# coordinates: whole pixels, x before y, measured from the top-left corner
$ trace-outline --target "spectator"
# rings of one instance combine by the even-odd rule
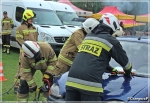
[[[120,22],[120,25],[122,28],[124,32],[124,26],[123,22]]]
[[[150,24],[149,24],[145,32],[143,33],[148,36],[149,34],[150,36]]]

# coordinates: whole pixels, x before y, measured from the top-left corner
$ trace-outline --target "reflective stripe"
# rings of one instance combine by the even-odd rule
[[[9,22],[11,21],[3,20],[5,21],[1,21],[5,23],[5,22]]]
[[[44,63],[48,61],[45,59],[43,60],[41,60],[35,64],[36,63],[31,63],[32,66],[36,66],[42,63]]]
[[[2,45],[5,47],[10,47],[10,45]]]
[[[57,61],[57,59],[56,54],[53,58],[54,59],[52,59],[48,62],[52,62]]]
[[[104,39],[96,37],[92,37],[89,36],[85,37],[84,41],[85,40],[95,40],[103,43],[111,48],[114,46],[111,44],[111,43]]]
[[[76,47],[79,49],[81,44]]]
[[[24,52],[22,51],[24,50],[20,49],[20,53]]]
[[[2,32],[3,35],[7,34],[11,34],[11,32]]]
[[[22,38],[23,40],[23,36],[20,34],[16,34],[17,39],[18,38]]]
[[[102,47],[100,45],[97,45],[97,44],[91,44],[91,42],[93,42],[93,40],[85,40],[86,41],[86,43],[85,42],[81,44],[79,49],[78,52],[85,52],[93,55],[98,57],[100,56],[102,50]],[[90,41],[92,41],[90,42]],[[88,41],[88,42],[87,41]],[[96,41],[97,42],[97,41]]]
[[[30,85],[34,83],[34,82],[33,78],[32,81],[31,79],[28,83],[27,81],[28,85]]]
[[[62,55],[60,54],[62,53],[60,53],[58,58],[59,58],[66,62],[70,65],[72,65],[73,62],[67,58],[66,58]],[[61,52],[67,44],[71,38],[72,34],[66,41],[63,46],[60,52]]]
[[[88,81],[75,78],[69,77],[68,77],[67,81],[74,82],[76,83],[85,85],[95,87],[101,88],[102,86],[102,84],[101,83],[97,83]]]
[[[64,57],[60,54],[59,53],[59,58],[68,63],[69,63],[71,66],[73,62],[70,60]]]
[[[34,30],[23,30],[23,32],[36,32],[35,28]]]
[[[129,70],[131,67],[132,65],[129,61],[126,66],[125,65],[124,70]]]
[[[66,84],[68,86],[74,87],[77,88],[88,91],[97,92],[101,92],[102,93],[103,92],[103,88],[93,87],[80,84],[72,82],[67,81]]]
[[[16,34],[20,34],[20,33],[17,29]]]
[[[2,30],[2,32],[11,32],[11,30]]]
[[[28,35],[29,32],[32,33],[36,32],[36,30],[23,30],[24,35]]]
[[[11,30],[2,30],[2,34],[11,33]]]
[[[85,44],[86,46],[86,44],[93,45],[101,47],[107,51],[109,52],[111,49],[110,47],[103,43],[98,41],[92,40],[84,40],[80,46],[80,47]]]
[[[4,47],[8,47],[9,49],[10,45],[4,45]]]
[[[10,21],[12,25],[13,23],[12,19],[11,21]]]
[[[48,69],[53,70],[55,69],[54,66],[48,66]]]
[[[24,71],[22,72],[31,72],[31,69],[29,68],[24,69],[26,68],[21,69]]]
[[[117,71],[116,67],[115,69],[114,67],[112,71],[113,72]]]

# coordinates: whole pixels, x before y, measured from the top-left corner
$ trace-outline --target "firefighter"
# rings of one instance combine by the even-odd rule
[[[21,25],[17,28],[16,33],[16,39],[19,45],[21,46],[24,41],[28,40],[33,41],[37,41],[38,39],[38,34],[35,27],[32,25],[33,21],[33,19],[36,15],[32,10],[28,9],[24,11],[22,18],[23,20]],[[16,82],[16,81],[18,77],[18,75],[20,71],[21,65],[20,60],[21,62],[22,49],[20,49],[20,53],[19,60],[18,70],[15,76],[14,82]],[[19,80],[18,80],[14,88],[14,93],[17,93],[17,91],[19,84]]]
[[[29,88],[31,93],[32,92],[36,91],[37,86],[35,82],[34,81],[33,77],[36,70],[40,70],[42,72],[43,76],[44,86],[47,87],[47,86],[50,87],[52,84],[53,80],[53,76],[51,74],[54,69],[54,66],[57,60],[57,58],[54,51],[50,45],[48,43],[44,42],[43,42],[25,41],[22,45],[22,50],[23,50],[21,62],[22,66],[21,71],[20,85],[18,89],[17,95],[18,101],[27,101],[29,94]],[[49,88],[47,88],[46,88],[43,94],[42,102],[47,100],[47,96]],[[45,81],[48,81],[50,85],[47,85],[47,82]]]
[[[85,37],[80,46],[78,52],[70,69],[69,72],[66,84],[66,101],[101,101],[103,96],[102,80],[102,76],[107,67],[108,67],[111,56],[118,63],[123,67],[125,73],[124,75],[130,78],[131,78],[131,74],[132,64],[130,63],[125,51],[123,49],[120,43],[117,39],[112,36],[113,32],[120,28],[119,24],[118,23],[118,19],[113,15],[109,13],[104,13],[100,20],[100,24],[96,27]],[[87,30],[89,29],[91,28],[87,28]]]
[[[13,20],[7,16],[7,11],[4,11],[3,14],[4,17],[1,22],[2,24],[2,40],[4,49],[3,52],[9,54],[10,52],[10,37],[13,26],[14,28],[13,21]]]
[[[56,68],[53,74],[54,75],[60,75],[66,72],[70,69],[70,67],[72,64],[78,50],[78,48],[84,38],[87,34],[88,33],[90,33],[92,29],[90,30],[85,29],[89,27],[93,27],[93,28],[99,24],[99,23],[96,19],[92,18],[88,18],[87,20],[82,23],[81,29],[76,30],[69,38],[64,45],[59,55],[58,60],[55,67]],[[115,32],[113,36],[115,37],[122,36],[121,33],[122,35],[123,31],[119,29],[120,30],[117,30],[116,34]],[[108,71],[115,71],[117,72],[115,68],[111,69],[113,68],[109,66]]]

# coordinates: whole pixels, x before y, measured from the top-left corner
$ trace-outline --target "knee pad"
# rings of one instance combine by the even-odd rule
[[[29,88],[27,83],[26,80],[20,80],[20,85],[18,91],[20,94],[25,94],[29,93]]]

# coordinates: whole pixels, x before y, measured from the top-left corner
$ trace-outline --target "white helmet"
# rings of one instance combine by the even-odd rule
[[[40,49],[39,45],[35,42],[31,41],[26,41],[22,44],[22,48],[25,55],[26,56],[29,58],[37,58],[38,57],[40,53]]]
[[[93,18],[89,18],[85,20],[82,24],[82,28],[84,28],[84,30],[88,33],[90,33],[99,23],[100,22]]]
[[[113,14],[109,13],[104,13],[106,14],[103,14],[99,21],[100,21],[109,27],[115,32],[116,30],[120,28],[119,21],[118,20]]]

